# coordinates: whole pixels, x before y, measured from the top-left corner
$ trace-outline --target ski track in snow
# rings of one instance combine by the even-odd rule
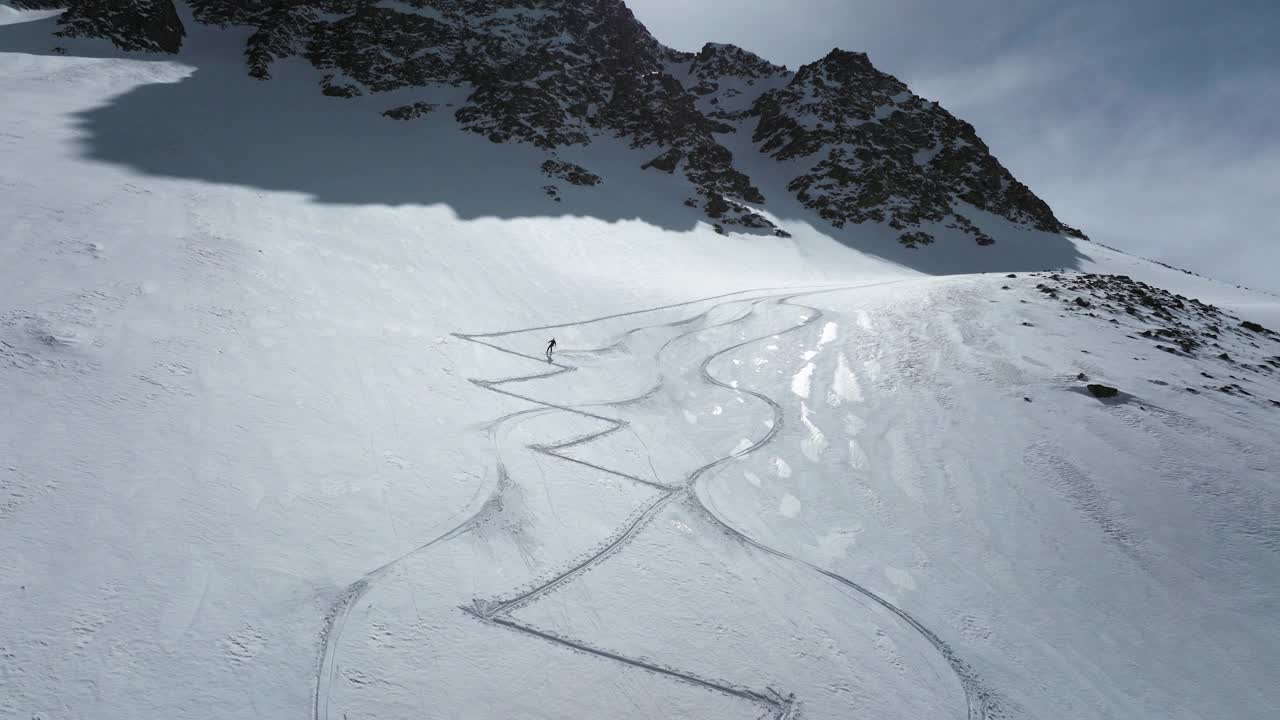
[[[754,314],[757,306],[765,302],[799,308],[809,313],[802,322],[714,351],[702,360],[699,371],[703,382],[762,401],[772,409],[773,419],[763,436],[690,472],[680,485],[671,486],[584,461],[558,451],[582,445],[627,428],[631,423],[583,409],[602,406],[617,407],[648,399],[661,389],[663,381],[640,395],[619,401],[571,406],[550,403],[503,389],[502,385],[542,380],[579,370],[573,365],[551,362],[554,370],[493,380],[471,379],[478,387],[537,405],[499,418],[488,426],[494,442],[502,425],[534,413],[565,412],[605,423],[605,429],[552,444],[527,445],[530,450],[564,461],[580,464],[657,490],[660,494],[611,535],[600,549],[521,594],[494,600],[475,599],[472,605],[458,608],[477,620],[760,705],[775,720],[798,718],[798,698],[774,688],[754,689],[726,681],[705,678],[691,672],[593,646],[585,640],[566,637],[516,620],[511,614],[623,550],[663,508],[678,499],[691,499],[712,524],[734,539],[767,554],[800,565],[833,582],[861,594],[889,612],[927,640],[950,665],[964,691],[967,719],[983,720],[994,696],[973,670],[942,639],[906,611],[850,579],[760,542],[723,518],[699,491],[698,481],[716,467],[766,447],[782,430],[784,415],[781,405],[767,396],[714,377],[709,368],[714,361],[744,347],[806,328],[824,318],[821,309],[790,302],[798,297],[891,284],[901,280],[831,287],[747,290],[579,321],[479,334],[454,333],[455,337],[545,365],[547,360],[503,347],[489,340],[516,334],[589,324],[714,301],[722,301],[693,316],[669,322],[630,328],[612,345],[574,352],[582,354],[608,353],[623,347],[631,336],[646,329],[674,328],[697,323],[719,308],[736,303],[747,303],[746,309],[726,321],[690,330],[668,339],[654,354],[655,365],[667,348],[680,339],[744,321]],[[364,575],[342,591],[326,617],[316,678],[313,720],[330,720],[329,700],[337,669],[337,655],[346,620],[358,599],[400,562],[469,531],[502,487],[511,481],[498,450],[498,482],[490,488],[486,498],[467,513],[465,519],[445,533]],[[745,297],[753,293],[772,293],[763,296]]]

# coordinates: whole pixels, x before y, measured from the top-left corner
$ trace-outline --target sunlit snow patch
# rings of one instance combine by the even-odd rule
[[[791,384],[791,391],[802,399],[810,398],[812,374],[816,366],[812,363],[807,363],[802,369],[793,376]]]
[[[818,342],[818,349],[836,339],[838,335],[838,324],[834,322],[827,322],[824,326]]]
[[[836,369],[833,376],[831,388],[828,394],[828,404],[834,407],[846,401],[860,402],[864,399],[856,376],[849,366],[847,358],[842,351],[838,356]]]
[[[812,414],[806,403],[801,402],[801,420],[810,434],[801,441],[801,449],[803,453],[810,461],[818,462],[828,445],[825,435],[822,430],[813,423],[810,418]]]

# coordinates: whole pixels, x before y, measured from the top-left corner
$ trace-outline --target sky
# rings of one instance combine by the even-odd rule
[[[867,52],[875,65],[972,124],[1004,165],[1052,206],[1060,219],[1085,231],[1096,241],[1228,281],[1280,293],[1280,2],[1261,1],[1130,0],[1126,2],[975,0],[788,0],[627,0],[637,17],[667,46],[694,51],[708,41],[734,43],[793,70],[835,48]]]

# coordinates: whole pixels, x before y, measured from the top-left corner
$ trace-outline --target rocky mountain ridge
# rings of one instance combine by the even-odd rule
[[[804,205],[838,228],[864,222],[885,223],[900,233],[899,241],[910,248],[930,244],[938,228],[959,229],[984,246],[996,241],[973,220],[974,208],[1044,232],[1084,236],[1058,220],[1048,205],[1003,167],[969,125],[874,67],[865,54],[838,50],[793,72],[732,45],[707,44],[696,55],[661,45],[619,0],[189,0],[190,19],[199,24],[252,27],[244,52],[247,74],[266,81],[276,60],[304,56],[320,72],[320,92],[339,98],[410,90],[422,99],[385,108],[387,118],[408,122],[443,109],[436,100],[442,87],[469,89],[465,102],[450,109],[462,129],[484,135],[495,143],[530,143],[549,153],[543,169],[550,179],[592,185],[609,180],[556,157],[558,148],[587,145],[599,136],[614,135],[651,154],[644,168],[681,176],[691,184],[687,205],[700,207],[720,231],[733,226],[787,234],[754,209],[767,200],[720,138],[738,133],[794,174],[786,187]],[[103,38],[128,51],[180,53],[186,31],[173,0],[13,0],[19,8],[67,8],[59,20],[59,36]]]

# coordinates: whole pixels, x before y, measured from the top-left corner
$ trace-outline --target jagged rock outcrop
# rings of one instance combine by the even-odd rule
[[[549,177],[554,177],[579,186],[593,186],[602,182],[601,178],[597,175],[576,164],[547,159],[541,166],[542,172]]]
[[[685,83],[689,90],[702,98],[708,117],[733,122],[749,118],[752,101],[764,90],[789,78],[790,74],[785,67],[773,64],[746,50],[732,45],[708,43],[697,54],[676,59],[688,63]],[[737,131],[739,127],[733,126],[732,130]]]
[[[108,39],[121,50],[132,51],[178,53],[186,33],[172,0],[13,0],[12,5],[19,9],[66,9],[58,21],[57,36]]]
[[[814,159],[809,171],[793,179],[788,186],[803,203],[837,226],[870,221],[884,222],[901,231],[930,223],[943,223],[974,236],[979,244],[991,244],[992,238],[961,213],[958,201],[1046,232],[1081,234],[1057,220],[1048,206],[1014,178],[992,155],[970,125],[956,118],[940,106],[912,94],[905,84],[873,67],[865,54],[835,50],[818,62],[802,67],[784,88],[764,92],[751,109],[758,120],[753,139],[762,144],[761,149],[779,160]],[[902,234],[904,244],[919,244],[921,231]]]
[[[751,207],[767,200],[720,138],[735,134],[753,139],[759,150],[799,171],[785,186],[806,206],[837,227],[868,222],[889,224],[908,248],[929,245],[940,227],[960,231],[982,246],[996,242],[974,209],[1050,233],[1082,234],[1059,221],[1048,206],[1000,164],[970,126],[873,66],[865,54],[837,50],[794,73],[733,45],[708,44],[695,54],[675,51],[660,44],[620,0],[189,0],[194,19],[203,24],[252,28],[243,50],[249,75],[266,80],[277,60],[302,55],[318,69],[321,92],[341,99],[397,91],[399,101],[381,114],[406,122],[440,110],[439,92],[444,86],[467,88],[466,100],[451,110],[461,128],[499,143],[520,142],[543,148],[553,159],[559,147],[588,145],[602,135],[617,136],[648,155],[641,167],[683,178],[694,186],[689,204],[700,207],[720,230],[726,225],[784,233]],[[18,0],[21,7],[65,6],[62,34],[105,37],[125,49],[177,52],[185,32],[170,0]]]

